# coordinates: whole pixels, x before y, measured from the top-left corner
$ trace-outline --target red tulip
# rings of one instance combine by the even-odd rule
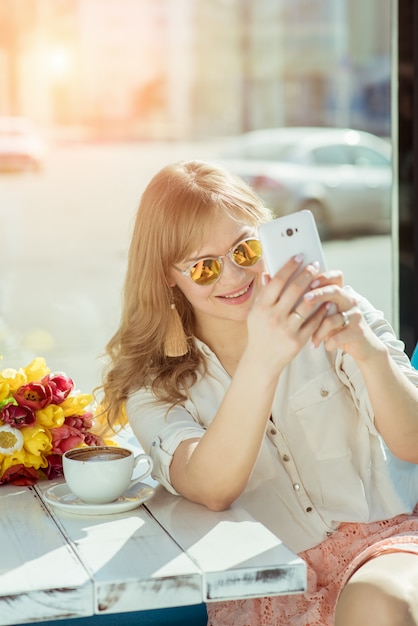
[[[20,387],[14,394],[15,399],[20,406],[25,406],[31,409],[36,410],[42,409],[51,404],[53,395],[51,387],[47,384],[39,382],[32,382]]]
[[[38,481],[39,477],[38,472],[32,467],[26,467],[22,464],[18,464],[7,468],[0,480],[0,484],[12,484],[20,486],[32,486]]]
[[[20,428],[33,425],[36,421],[36,414],[30,407],[17,405],[13,403],[10,403],[3,406],[0,412],[0,418],[4,423],[16,428]]]
[[[42,469],[46,476],[50,480],[61,477],[63,474],[62,461],[62,454],[50,454],[47,458],[48,466]]]
[[[92,412],[86,412],[81,415],[72,415],[65,418],[65,424],[72,427],[77,429],[80,431],[85,432],[91,429],[94,421],[94,417]]]
[[[52,438],[52,453],[63,454],[69,449],[80,446],[84,441],[84,435],[77,429],[65,424],[61,426],[50,430]]]
[[[59,404],[64,401],[74,388],[74,384],[73,380],[64,374],[50,374],[42,378],[41,382],[46,385],[50,386],[52,391],[52,404]]]

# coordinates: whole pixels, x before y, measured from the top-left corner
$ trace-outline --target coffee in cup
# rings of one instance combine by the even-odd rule
[[[64,477],[70,490],[84,502],[94,504],[105,504],[117,500],[124,492],[150,475],[153,465],[151,457],[145,453],[134,456],[132,451],[126,448],[114,446],[94,446],[70,449],[62,456]],[[146,462],[147,466],[144,472],[136,478],[132,479],[134,469],[141,462]]]

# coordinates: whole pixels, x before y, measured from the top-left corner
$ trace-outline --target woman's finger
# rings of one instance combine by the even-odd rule
[[[299,272],[303,261],[303,255],[298,255],[293,257],[273,276],[272,276],[265,272],[262,276],[262,284],[267,288],[262,291],[263,302],[264,301],[266,305],[273,304],[277,301],[286,286],[292,278],[294,276]]]
[[[317,306],[321,304],[330,303],[334,303],[338,311],[346,311],[357,305],[356,299],[346,291],[346,290],[335,284],[331,284],[318,288],[312,289],[304,294],[304,300],[309,302]]]
[[[359,324],[362,318],[361,314],[356,307],[345,311],[339,311],[333,302],[325,307],[327,314],[324,318],[320,326],[317,328],[312,337],[312,342],[316,347],[322,342],[326,343],[328,350],[332,347],[337,347],[348,341],[352,341],[358,338]],[[334,340],[331,347],[330,339]]]
[[[330,271],[323,272],[316,277],[311,283],[310,288],[313,289],[327,285],[334,284],[340,286],[338,287],[343,287],[343,273],[339,270],[328,270]]]

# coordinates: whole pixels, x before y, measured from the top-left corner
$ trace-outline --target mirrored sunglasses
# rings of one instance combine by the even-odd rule
[[[240,267],[249,267],[254,265],[262,258],[262,249],[260,241],[254,238],[248,238],[236,244],[224,255],[212,258],[211,257],[200,259],[189,266],[186,270],[182,270],[174,265],[174,268],[179,271],[185,276],[189,276],[196,284],[204,286],[214,284],[220,277],[222,273],[224,265],[224,259],[229,256],[234,263]]]

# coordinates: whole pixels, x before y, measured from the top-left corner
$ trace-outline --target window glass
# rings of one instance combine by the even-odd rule
[[[391,24],[396,24],[393,3],[380,0],[156,0],[1,0],[0,5],[0,116],[8,126],[12,117],[33,122],[20,137],[0,137],[0,352],[3,366],[20,367],[36,356],[44,356],[52,370],[67,371],[86,392],[99,385],[105,347],[118,325],[122,287],[132,226],[141,194],[151,177],[168,162],[192,158],[219,159],[247,179],[276,214],[311,207],[320,226],[328,267],[343,269],[345,281],[371,300],[396,325],[392,310],[391,177],[390,149],[391,121],[397,113],[391,110]],[[346,140],[314,139],[323,129],[356,131],[348,145],[355,155],[347,157]],[[377,143],[370,144],[360,132],[372,133]],[[312,167],[313,160],[325,168]],[[349,162],[353,168],[338,167]]]
[[[350,153],[346,146],[342,145],[331,145],[329,146],[319,147],[312,150],[312,155],[314,163],[318,165],[327,165],[334,166],[351,164],[352,162]]]
[[[272,161],[279,161],[292,162],[296,159],[295,150],[295,145],[281,142],[276,142],[267,140],[263,142],[256,142],[250,140],[250,141],[243,143],[242,146],[236,146],[234,150],[226,151],[225,156],[249,159],[249,160]]]
[[[353,152],[353,163],[359,166],[369,167],[367,166],[376,167],[390,167],[390,160],[383,155],[367,147],[356,146],[355,148],[352,148]]]

